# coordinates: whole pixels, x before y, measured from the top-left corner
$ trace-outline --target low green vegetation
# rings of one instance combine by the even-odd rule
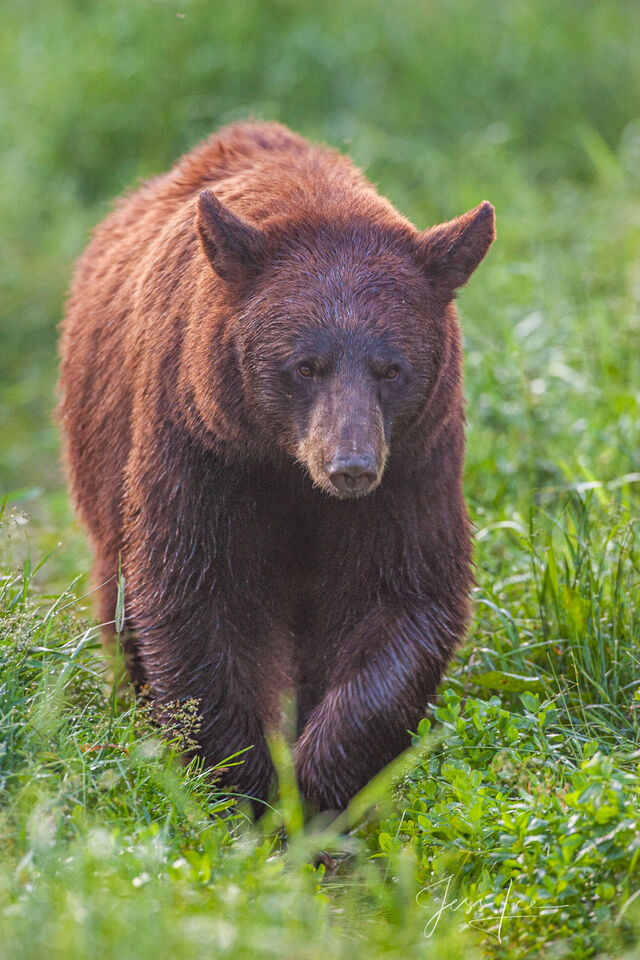
[[[287,957],[607,958],[640,956],[640,520],[640,8],[630,0],[525,0],[323,3],[144,0],[134,3],[23,0],[2,8],[0,128],[6,148],[0,161],[0,504],[6,498],[0,531],[0,955],[14,958]],[[338,825],[302,824],[286,743],[273,743],[282,786],[273,810],[252,826],[242,805],[221,797],[210,774],[179,759],[198,705],[183,705],[183,739],[163,740],[100,650],[91,611],[88,548],[67,504],[54,425],[55,340],[73,260],[114,197],[141,177],[159,172],[217,125],[250,114],[282,122],[349,151],[388,197],[420,227],[455,215],[487,198],[497,206],[498,242],[458,302],[465,336],[468,443],[466,492],[476,528],[475,612],[472,627],[406,757],[369,787]]]
[[[637,675],[640,573],[640,530],[620,507],[573,495],[563,513],[553,519],[535,513],[530,530],[499,529],[517,540],[521,568],[503,588],[509,596],[478,591],[474,639],[459,654],[432,717],[421,722],[412,751],[364,791],[337,825],[303,825],[286,743],[273,744],[282,786],[275,806],[253,827],[242,804],[220,795],[210,774],[178,758],[198,714],[189,704],[182,706],[183,736],[166,743],[151,724],[145,704],[133,701],[99,650],[94,626],[80,620],[71,594],[48,598],[31,594],[29,564],[0,584],[0,798],[0,939],[14,957],[158,956],[337,956],[453,956],[530,957],[546,950],[578,959],[632,948],[640,928],[640,748],[640,681]]]

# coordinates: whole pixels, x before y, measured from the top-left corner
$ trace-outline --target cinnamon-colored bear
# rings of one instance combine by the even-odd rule
[[[226,781],[260,802],[267,798],[273,771],[264,731],[278,724],[282,691],[293,685],[297,704],[296,766],[300,790],[312,807],[339,809],[406,746],[467,623],[471,552],[469,523],[460,487],[464,448],[460,333],[452,299],[485,255],[494,237],[494,208],[486,202],[449,223],[419,233],[339,152],[310,144],[279,124],[243,123],[224,128],[181,159],[173,169],[126,197],[96,230],[76,269],[62,334],[61,409],[74,500],[92,538],[102,621],[113,623],[120,559],[124,576],[128,650],[134,682],[147,685],[161,714],[163,704],[197,697],[202,723],[197,737],[208,765],[248,747],[242,764],[229,768]]]

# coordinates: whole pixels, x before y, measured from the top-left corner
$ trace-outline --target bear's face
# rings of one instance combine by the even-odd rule
[[[265,443],[295,459],[308,471],[315,485],[336,498],[364,496],[381,483],[395,430],[421,413],[437,380],[445,349],[447,308],[458,287],[464,284],[487,250],[494,237],[494,210],[488,202],[455,220],[420,234],[398,218],[398,224],[330,222],[292,225],[266,232],[240,219],[208,189],[199,196],[198,225],[203,248],[216,273],[227,283],[238,309],[233,324],[235,351],[240,368],[245,401]]]
[[[395,429],[421,412],[437,377],[444,333],[443,305],[436,302],[417,264],[381,246],[358,257],[358,245],[353,238],[333,238],[329,245],[316,244],[311,256],[313,267],[302,268],[298,251],[280,257],[275,269],[268,268],[238,319],[236,341],[244,388],[265,434],[306,469],[315,485],[330,495],[342,498],[362,496],[373,491],[381,481]]]

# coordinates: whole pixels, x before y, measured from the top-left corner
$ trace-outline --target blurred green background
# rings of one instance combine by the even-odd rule
[[[249,116],[283,121],[301,133],[347,150],[393,202],[421,228],[462,212],[486,198],[497,206],[498,243],[459,300],[465,334],[469,437],[466,489],[478,526],[526,515],[535,499],[551,502],[561,486],[597,480],[618,485],[628,499],[637,496],[638,442],[640,367],[640,5],[632,0],[486,0],[397,0],[326,0],[315,5],[287,0],[219,0],[57,1],[53,4],[23,0],[2,5],[0,45],[0,224],[0,489],[31,516],[31,537],[40,552],[61,542],[46,568],[51,586],[88,567],[87,549],[67,506],[53,417],[57,330],[74,259],[116,196],[142,178],[160,172],[218,125]]]

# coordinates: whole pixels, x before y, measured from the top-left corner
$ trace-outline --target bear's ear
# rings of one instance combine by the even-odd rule
[[[267,254],[267,239],[263,231],[240,218],[221,202],[211,190],[203,190],[199,195],[197,207],[197,227],[204,250],[214,270],[221,278],[229,283],[240,283],[257,275],[263,269]]]
[[[455,219],[427,230],[418,236],[418,258],[428,277],[447,297],[452,297],[457,288],[464,285],[486,254],[495,237],[495,220],[494,207],[487,200],[475,208]]]

